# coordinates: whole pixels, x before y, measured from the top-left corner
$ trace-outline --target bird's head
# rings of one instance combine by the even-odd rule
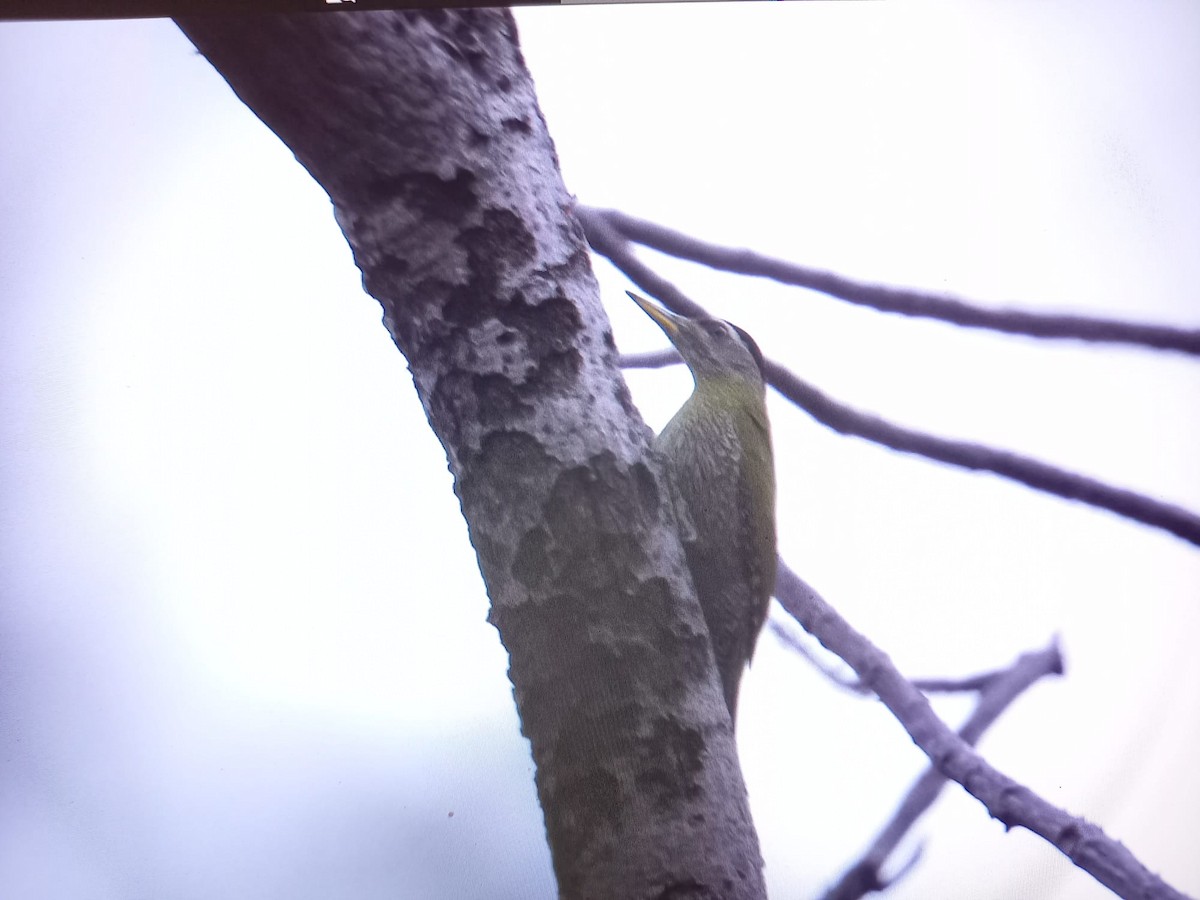
[[[762,352],[752,337],[741,328],[726,321],[710,317],[690,318],[673,313],[645,298],[627,291],[628,295],[660,326],[687,364],[698,385],[710,379],[742,379],[762,389],[765,383]]]

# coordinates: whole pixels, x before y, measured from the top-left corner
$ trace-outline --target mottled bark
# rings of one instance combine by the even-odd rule
[[[492,605],[491,618],[508,650],[516,703],[537,764],[537,785],[561,893],[568,898],[747,898],[764,896],[759,850],[702,620],[666,508],[646,431],[624,386],[587,253],[508,13],[499,9],[186,19],[179,25],[246,103],[290,148],[331,197],[337,218],[396,344],[406,357],[429,421],[444,446]]]

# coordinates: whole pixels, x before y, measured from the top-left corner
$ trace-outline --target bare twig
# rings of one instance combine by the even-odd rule
[[[959,693],[981,691],[987,690],[994,680],[1004,675],[1009,670],[999,670],[956,679],[940,678],[918,679],[911,679],[911,683],[924,693]]]
[[[880,833],[867,851],[824,896],[823,900],[857,900],[868,893],[879,891],[896,882],[911,867],[906,865],[888,880],[881,876],[882,868],[903,837],[935,800],[946,783],[945,776],[932,766],[918,779],[899,806],[892,819]],[[1062,674],[1064,663],[1056,640],[1043,650],[1024,654],[1007,670],[990,674],[974,711],[957,733],[967,745],[975,745],[984,732],[1019,695],[1043,677]]]
[[[826,648],[844,660],[885,704],[943,776],[960,784],[1007,828],[1022,827],[1044,838],[1080,867],[1119,896],[1131,900],[1187,900],[1183,895],[1143,866],[1123,844],[1110,838],[1097,826],[1065,812],[991,766],[934,714],[925,696],[902,676],[886,655],[852,627],[780,559],[775,594],[787,611]]]
[[[620,354],[619,363],[623,368],[662,368],[682,363],[682,359],[676,350],[670,349],[629,354]]]
[[[1200,547],[1200,516],[1184,508],[1074,473],[1017,453],[970,442],[953,440],[909,429],[838,402],[773,360],[766,360],[767,379],[775,389],[818,421],[839,433],[861,437],[890,448],[970,470],[987,471],[1018,482],[1039,491],[1100,508],[1140,523],[1163,530]],[[705,310],[635,257],[631,244],[599,218],[587,232],[594,248],[604,255],[640,287],[672,309],[685,315],[703,315]],[[674,352],[628,355],[621,360],[627,365],[648,365],[655,368],[680,360]]]
[[[802,657],[835,685],[856,694],[864,696],[874,694],[859,679],[847,677],[838,667],[829,665],[777,620],[771,619],[768,624],[772,631],[783,644]],[[1004,676],[1011,671],[1011,667],[954,679],[944,678],[910,679],[910,683],[925,693],[961,693],[982,691],[989,687],[995,680]]]
[[[902,427],[877,416],[859,411],[834,400],[777,363],[767,360],[766,367],[769,381],[778,392],[804,409],[818,421],[841,433],[859,436],[894,449],[970,470],[989,471],[1047,493],[1110,511],[1137,522],[1164,530],[1192,544],[1200,546],[1200,516],[1184,508],[1062,469],[1023,455],[970,442],[952,440]]]
[[[1121,343],[1200,356],[1200,330],[1073,315],[1050,315],[1010,309],[989,309],[943,294],[864,283],[829,272],[769,257],[747,249],[730,248],[706,242],[665,227],[617,211],[580,206],[575,209],[594,247],[591,234],[603,226],[628,239],[664,253],[724,271],[765,278],[813,290],[885,312],[944,320],[958,325],[1041,338]]]
[[[859,679],[848,677],[835,666],[829,665],[786,628],[773,618],[768,624],[774,634],[785,646],[803,658],[836,686],[860,696],[868,696],[870,692]]]

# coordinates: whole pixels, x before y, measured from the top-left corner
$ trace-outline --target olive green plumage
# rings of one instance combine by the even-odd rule
[[[752,655],[774,589],[776,565],[775,476],[760,350],[746,332],[717,318],[691,319],[675,315],[634,294],[629,294],[665,332],[690,368],[696,384],[693,393],[659,435],[654,444],[665,458],[675,494],[681,537],[694,584],[707,624],[730,718],[734,720],[741,676]]]

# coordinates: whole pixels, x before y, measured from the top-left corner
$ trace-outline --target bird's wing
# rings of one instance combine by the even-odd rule
[[[747,659],[751,658],[757,637],[765,621],[775,583],[776,563],[775,488],[773,454],[764,412],[751,411],[742,425],[746,429],[762,429],[756,440],[740,442],[754,457],[742,461],[739,468],[737,508],[742,546],[739,556],[744,566],[743,576],[748,584],[752,603]]]

